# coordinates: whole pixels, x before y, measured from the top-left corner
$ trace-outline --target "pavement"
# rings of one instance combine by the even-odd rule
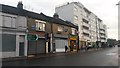
[[[30,55],[26,57],[27,56],[19,57],[15,57],[3,58],[2,59],[3,62],[16,61],[22,60],[26,60],[37,59],[47,57],[60,56],[65,55],[76,54],[78,52],[72,52],[64,53],[66,52],[63,52],[59,53],[50,53],[44,54],[34,55]]]
[[[78,53],[74,53],[65,55],[63,53],[62,57],[60,53],[60,56],[55,56],[57,55],[49,57],[48,55],[48,57],[44,57],[36,59],[24,60],[15,61],[5,62],[3,61],[2,65],[5,66],[118,66],[118,49],[117,47],[113,47],[111,48],[107,48],[96,50],[91,50],[83,52],[79,51]]]
[[[45,57],[49,57],[56,56],[61,56],[73,54],[76,54],[78,52],[70,52],[64,53],[66,52],[61,52],[59,53],[50,53],[44,54],[34,55],[30,55],[26,57],[27,56],[17,57],[12,57],[6,58],[2,58],[2,61],[6,62],[10,61],[14,61],[25,60],[37,59]],[[90,49],[87,51],[91,51],[100,50],[103,48],[98,48],[100,49]],[[83,52],[88,52],[84,50],[83,50],[78,51],[82,53]]]
[[[110,48],[105,48],[96,50],[92,49],[88,51],[80,51],[76,53],[72,53],[65,55],[61,53],[60,55],[59,53],[60,56],[57,55],[45,57],[41,57],[36,59],[22,60],[11,61],[7,62],[3,61],[2,63],[2,67],[11,66],[80,66],[80,68],[81,68],[82,65],[82,68],[91,67],[92,65],[92,68],[118,68],[118,47],[112,47]]]

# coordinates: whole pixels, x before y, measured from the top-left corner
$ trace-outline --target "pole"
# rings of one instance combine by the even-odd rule
[[[53,52],[53,24],[51,22],[51,34],[50,45],[51,43],[50,47],[50,51]]]
[[[52,41],[53,37],[52,39],[52,34],[51,32],[51,53],[53,51],[53,47],[52,46],[53,46]]]

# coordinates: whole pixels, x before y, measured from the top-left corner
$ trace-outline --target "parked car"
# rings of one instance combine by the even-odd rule
[[[92,45],[88,45],[87,50],[93,48],[93,46]]]
[[[120,44],[116,45],[119,47],[120,47]]]
[[[109,45],[109,47],[113,47],[113,45]]]

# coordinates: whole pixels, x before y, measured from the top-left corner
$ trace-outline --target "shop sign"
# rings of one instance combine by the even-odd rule
[[[35,35],[28,34],[27,36],[27,40],[34,41],[34,40],[38,40],[38,35],[37,34]]]

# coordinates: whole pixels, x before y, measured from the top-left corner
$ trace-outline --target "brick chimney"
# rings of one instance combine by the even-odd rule
[[[23,9],[23,6],[22,1],[19,1],[17,7],[19,9]]]
[[[57,19],[59,18],[59,15],[56,13],[54,13],[53,17]]]

